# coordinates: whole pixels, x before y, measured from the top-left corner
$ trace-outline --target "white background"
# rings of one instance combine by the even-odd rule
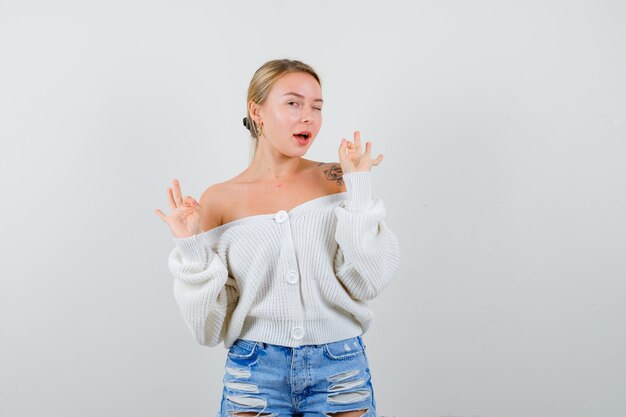
[[[0,286],[0,417],[214,416],[219,406],[226,353],[223,344],[211,349],[197,344],[178,313],[166,260],[173,245],[169,228],[154,213],[155,207],[169,213],[165,189],[179,178],[184,193],[198,197],[209,185],[232,178],[248,166],[250,142],[243,124],[247,86],[256,68],[271,58],[294,58],[312,65],[323,79],[324,124],[306,159],[335,162],[340,141],[357,129],[385,159],[374,171],[374,192],[388,207],[387,221],[401,243],[401,270],[386,291],[371,304],[377,315],[365,336],[380,417],[577,417],[626,415],[626,308],[624,302],[626,270],[626,4],[622,1],[263,1],[4,1],[0,2],[1,271]]]

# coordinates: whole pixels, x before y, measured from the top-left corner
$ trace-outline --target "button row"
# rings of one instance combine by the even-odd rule
[[[286,273],[285,278],[288,283],[293,284],[297,283],[299,278],[298,272],[295,270],[290,270]],[[291,331],[292,337],[297,340],[301,340],[304,336],[304,328],[300,326],[294,326]],[[276,222],[281,223],[287,220],[289,216],[286,210],[281,210],[276,213],[274,218]]]

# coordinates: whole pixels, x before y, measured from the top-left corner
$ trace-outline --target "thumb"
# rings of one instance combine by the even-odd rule
[[[339,156],[342,161],[345,155],[345,151],[347,142],[345,138],[342,138],[341,145],[340,143],[339,150]]]

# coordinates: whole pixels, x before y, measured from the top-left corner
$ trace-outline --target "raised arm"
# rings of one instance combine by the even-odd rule
[[[173,238],[176,246],[170,254],[168,262],[170,271],[174,277],[174,296],[179,306],[183,318],[199,344],[210,346],[215,346],[223,340],[226,330],[226,325],[238,299],[239,293],[235,280],[229,276],[227,269],[218,255],[211,247],[206,232],[191,237],[179,239]]]
[[[212,249],[212,244],[210,230],[219,225],[220,221],[220,202],[219,187],[213,186],[207,189],[201,197],[199,214],[204,232],[182,238],[173,238],[176,246],[170,254],[168,262],[169,268],[174,278],[174,296],[179,306],[182,316],[198,343],[203,345],[214,346],[220,343],[224,338],[227,324],[238,299],[239,293],[236,282],[228,273],[227,269],[216,251]]]
[[[335,272],[338,278],[344,285],[355,300],[367,300],[375,298],[387,287],[399,268],[399,246],[397,237],[385,224],[386,209],[381,199],[372,197],[371,186],[371,171],[343,173],[343,177],[346,187],[347,197],[343,205],[337,206],[335,210],[337,221],[335,236],[338,246],[334,262]]]

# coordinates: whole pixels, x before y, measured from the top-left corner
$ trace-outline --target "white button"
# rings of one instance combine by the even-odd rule
[[[288,217],[288,213],[284,210],[279,210],[275,215],[275,220],[280,223],[286,221]]]
[[[298,282],[298,275],[297,271],[293,270],[290,270],[290,271],[286,273],[286,279],[290,284],[294,284]]]
[[[292,328],[292,337],[295,339],[299,340],[303,338],[304,334],[304,330],[302,327],[298,326]]]

